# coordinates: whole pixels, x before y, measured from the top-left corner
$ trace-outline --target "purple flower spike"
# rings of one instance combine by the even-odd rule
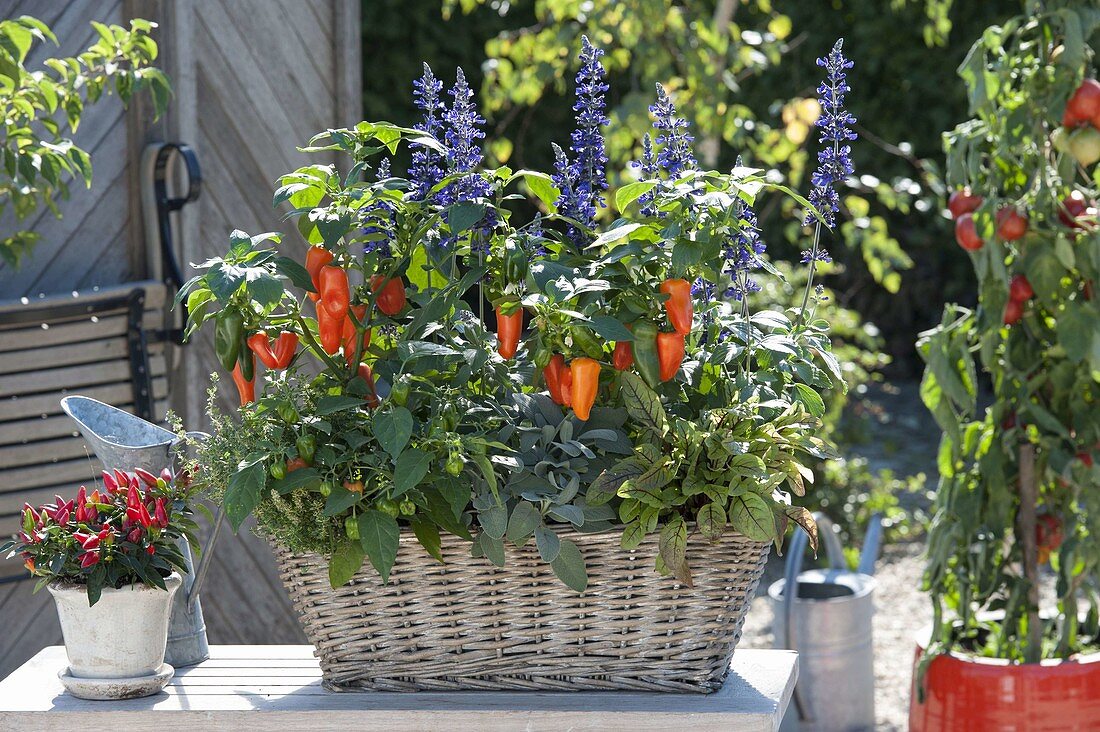
[[[655,141],[661,148],[657,155],[657,165],[666,172],[670,178],[675,178],[685,171],[695,169],[697,164],[691,149],[692,136],[687,133],[688,123],[686,119],[678,116],[674,105],[662,85],[657,83],[657,102],[648,108],[655,118],[654,126],[660,132]]]
[[[817,89],[822,112],[815,124],[819,129],[819,141],[824,146],[818,154],[818,166],[811,178],[813,188],[808,199],[821,214],[825,226],[832,228],[835,223],[835,215],[839,209],[839,195],[835,187],[855,172],[850,156],[851,149],[847,142],[856,139],[856,135],[851,128],[857,120],[844,109],[845,96],[850,89],[846,82],[846,69],[853,68],[853,63],[845,58],[842,51],[844,39],[838,39],[827,56],[817,59],[817,65],[826,69],[826,78]],[[828,253],[818,247],[815,239],[814,249],[803,253],[802,262],[807,263],[812,261],[831,262]],[[805,225],[812,225],[817,219],[809,212],[804,220]]]
[[[442,115],[445,111],[440,96],[444,85],[435,76],[426,62],[423,66],[423,76],[413,83],[414,90],[413,94],[416,105],[423,113],[423,118],[415,128],[437,138],[442,138]],[[412,196],[418,200],[424,200],[432,189],[444,176],[442,156],[437,152],[428,148],[419,148],[413,151],[409,174]]]

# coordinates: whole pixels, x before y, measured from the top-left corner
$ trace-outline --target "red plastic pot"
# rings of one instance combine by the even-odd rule
[[[918,644],[914,666],[914,675],[909,718],[910,732],[968,731],[1035,732],[1100,729],[1100,653],[1076,657],[1064,661],[1052,660],[1036,664],[1014,664],[1004,660],[953,654],[941,655],[931,662],[924,677],[925,693],[923,702],[918,701],[916,682],[916,664],[924,649]]]

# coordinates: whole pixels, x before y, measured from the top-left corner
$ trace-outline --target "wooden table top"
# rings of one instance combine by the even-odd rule
[[[33,730],[37,732],[94,728],[169,732],[188,730],[305,730],[316,731],[374,728],[394,732],[406,730],[438,730],[448,732],[491,732],[497,730],[566,730],[703,732],[711,730],[776,731],[789,702],[797,675],[797,655],[792,651],[744,649],[735,654],[728,680],[720,691],[708,695],[620,692],[506,692],[332,693],[320,687],[321,671],[309,645],[242,646],[212,646],[210,660],[179,670],[165,691],[149,698],[120,701],[84,701],[65,694],[56,674],[67,666],[63,647],[53,646],[43,650],[0,683],[0,730]]]

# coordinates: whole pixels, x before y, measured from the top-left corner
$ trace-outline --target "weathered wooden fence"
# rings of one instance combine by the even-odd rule
[[[237,227],[253,233],[283,229],[287,251],[304,251],[304,242],[270,205],[278,176],[305,163],[308,157],[294,150],[320,129],[351,124],[358,120],[360,95],[359,0],[84,0],[78,3],[0,0],[0,18],[31,14],[48,23],[62,41],[62,48],[38,47],[31,59],[32,66],[48,55],[77,53],[95,41],[89,21],[125,24],[133,16],[160,23],[155,35],[162,51],[158,64],[170,75],[175,90],[167,116],[154,122],[142,103],[125,110],[114,100],[90,108],[75,138],[91,152],[95,178],[91,190],[75,189],[59,220],[46,213],[20,225],[43,235],[32,257],[17,270],[0,263],[0,300],[62,293],[142,279],[150,274],[140,203],[140,153],[147,142],[162,140],[186,142],[197,152],[204,176],[202,197],[183,211],[177,228],[181,263],[195,262],[224,252],[229,231]],[[303,640],[265,542],[242,531],[241,536],[222,535],[202,600],[212,643],[289,643]],[[31,595],[29,582],[0,583],[0,678],[44,645],[61,641],[49,594]],[[201,339],[183,348],[168,381],[170,404],[192,430],[203,426],[202,408],[209,374],[218,368],[208,341]],[[13,435],[15,412],[0,402],[0,444],[20,443],[20,455],[36,449],[33,436]],[[42,392],[43,418],[55,418],[61,393]],[[0,462],[0,497],[9,490],[4,476],[11,469]],[[14,231],[15,221],[0,217],[0,232]],[[46,471],[52,458],[44,444],[40,461]],[[312,155],[309,162],[330,162]]]

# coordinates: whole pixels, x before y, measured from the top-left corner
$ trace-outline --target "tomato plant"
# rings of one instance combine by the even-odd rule
[[[1091,463],[1100,435],[1100,308],[1092,298],[1092,284],[1100,273],[1100,238],[1094,208],[1100,177],[1094,156],[1066,144],[1067,136],[1093,132],[1100,99],[1089,39],[1100,27],[1100,16],[1075,2],[1027,3],[1027,13],[987,30],[959,69],[968,89],[973,118],[945,135],[948,180],[958,191],[950,206],[977,274],[979,304],[975,311],[949,305],[940,326],[923,334],[918,347],[927,364],[921,395],[944,431],[939,457],[941,480],[929,536],[929,561],[925,579],[935,606],[935,628],[927,659],[945,650],[976,650],[979,641],[1001,658],[1034,663],[1045,657],[1067,657],[1098,638],[1095,572],[1100,564],[1096,538],[1100,533],[1100,472]],[[1048,621],[1039,616],[1039,564],[1048,562],[1055,575],[1058,613]],[[988,379],[995,400],[983,413],[978,410],[979,384]]]

